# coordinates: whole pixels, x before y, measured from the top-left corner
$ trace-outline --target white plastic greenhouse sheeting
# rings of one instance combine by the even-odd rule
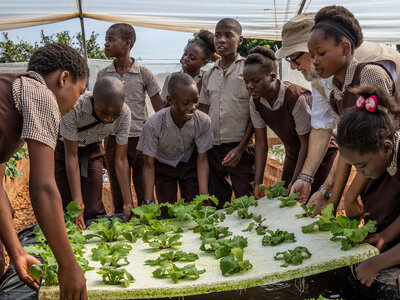
[[[295,15],[304,1],[303,12],[315,12],[327,5],[341,5],[353,12],[360,22],[366,40],[377,41],[389,43],[400,43],[400,0],[355,0],[351,1],[339,0],[332,1],[326,0],[204,0],[117,0],[113,1],[105,0],[81,0],[83,17],[112,22],[124,22],[139,26],[179,31],[196,32],[203,28],[213,30],[217,21],[225,17],[232,17],[238,20],[243,26],[243,37],[249,37],[276,40],[280,40],[282,25]],[[11,1],[1,0],[0,5],[0,30],[6,30],[52,23],[79,17],[79,0],[40,0],[36,1],[26,0],[17,0]]]

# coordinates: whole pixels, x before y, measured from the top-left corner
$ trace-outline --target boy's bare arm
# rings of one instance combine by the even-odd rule
[[[126,217],[126,222],[132,217],[132,213],[131,209],[138,206],[137,199],[134,205],[133,201],[130,184],[130,177],[128,157],[127,153],[128,145],[120,145],[116,143],[115,154],[115,168],[116,174],[120,188],[123,200],[123,207],[124,213]]]
[[[357,172],[347,191],[344,197],[344,203],[346,215],[350,218],[357,218],[366,217],[362,203],[359,204],[358,197],[363,189],[367,183],[369,179],[358,173]]]
[[[50,147],[35,140],[27,140],[30,159],[30,193],[32,206],[39,224],[54,254],[59,266],[59,270],[58,274],[60,289],[60,299],[87,299],[86,286],[86,280],[80,267],[76,260],[68,239],[63,216],[62,203],[60,195],[55,182],[54,171],[54,151]]]
[[[155,181],[155,171],[154,158],[147,155],[143,154],[144,158],[143,176],[144,194],[144,200],[154,200],[154,193],[153,193]]]
[[[209,167],[207,155],[207,152],[203,153],[198,153],[197,160],[197,173],[199,189],[199,194],[208,194],[208,189],[209,171]]]
[[[80,215],[76,218],[76,222],[78,226],[81,230],[85,230],[85,225],[83,216],[84,210],[84,206],[81,189],[81,183],[79,162],[78,155],[78,141],[71,141],[64,138],[65,158],[66,170],[67,176],[72,198],[72,200],[77,202],[79,206],[82,210]]]
[[[259,191],[259,185],[263,183],[264,173],[267,157],[268,152],[267,151],[267,128],[255,128],[255,168],[254,189],[253,194],[256,199],[260,198],[264,196],[264,190]]]
[[[155,111],[156,112],[164,108],[160,94],[161,93],[158,93],[151,97],[150,98],[153,108]]]

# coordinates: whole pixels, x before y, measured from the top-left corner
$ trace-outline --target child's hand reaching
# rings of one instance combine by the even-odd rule
[[[13,264],[19,278],[32,289],[36,291],[38,291],[40,283],[40,281],[35,279],[30,275],[31,267],[34,265],[42,263],[39,260],[25,252],[23,255],[17,257],[17,258],[13,259]]]
[[[253,195],[255,198],[255,199],[259,199],[265,196],[265,191],[262,187],[261,190],[258,184],[257,184],[254,186]]]
[[[363,284],[369,287],[370,287],[377,275],[380,270],[377,266],[377,265],[374,261],[374,257],[363,262],[357,267],[355,271],[356,271],[357,279]]]
[[[81,211],[80,215],[77,216],[75,220],[76,225],[82,230],[84,230],[86,229],[84,220],[83,216],[84,212],[84,209],[85,207],[83,203],[78,204],[78,205],[81,209]]]
[[[362,202],[358,199],[358,197],[355,199],[347,199],[347,193],[344,200],[344,202],[345,212],[347,217],[354,219],[354,218],[358,219],[367,217],[369,214],[364,212],[364,206]]]
[[[368,243],[374,246],[381,252],[386,247],[387,243],[382,232],[379,233],[370,235],[362,242],[364,243]]]
[[[225,157],[222,162],[222,165],[226,167],[236,167],[236,165],[240,162],[243,152],[243,150],[238,146],[229,151],[228,153]]]

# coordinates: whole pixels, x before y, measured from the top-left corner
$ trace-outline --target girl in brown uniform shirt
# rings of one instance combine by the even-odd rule
[[[14,228],[8,201],[3,185],[5,164],[14,153],[26,142],[28,146],[30,166],[30,197],[36,218],[54,254],[59,266],[58,273],[60,289],[60,299],[87,299],[85,278],[71,248],[66,231],[63,216],[61,199],[54,178],[54,149],[56,145],[60,116],[72,109],[79,96],[86,88],[88,81],[89,71],[86,63],[79,53],[67,45],[59,43],[54,43],[45,46],[37,50],[32,56],[28,64],[28,73],[19,74],[13,73],[4,73],[0,75],[0,194],[0,238],[3,242],[20,279],[33,289],[38,289],[39,281],[33,279],[30,274],[30,267],[41,262],[27,254],[20,244]]]

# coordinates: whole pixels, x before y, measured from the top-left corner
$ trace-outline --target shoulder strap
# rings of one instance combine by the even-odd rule
[[[97,120],[96,121],[87,125],[80,127],[79,126],[77,130],[78,132],[78,133],[89,129],[92,128],[101,123],[101,121]]]

